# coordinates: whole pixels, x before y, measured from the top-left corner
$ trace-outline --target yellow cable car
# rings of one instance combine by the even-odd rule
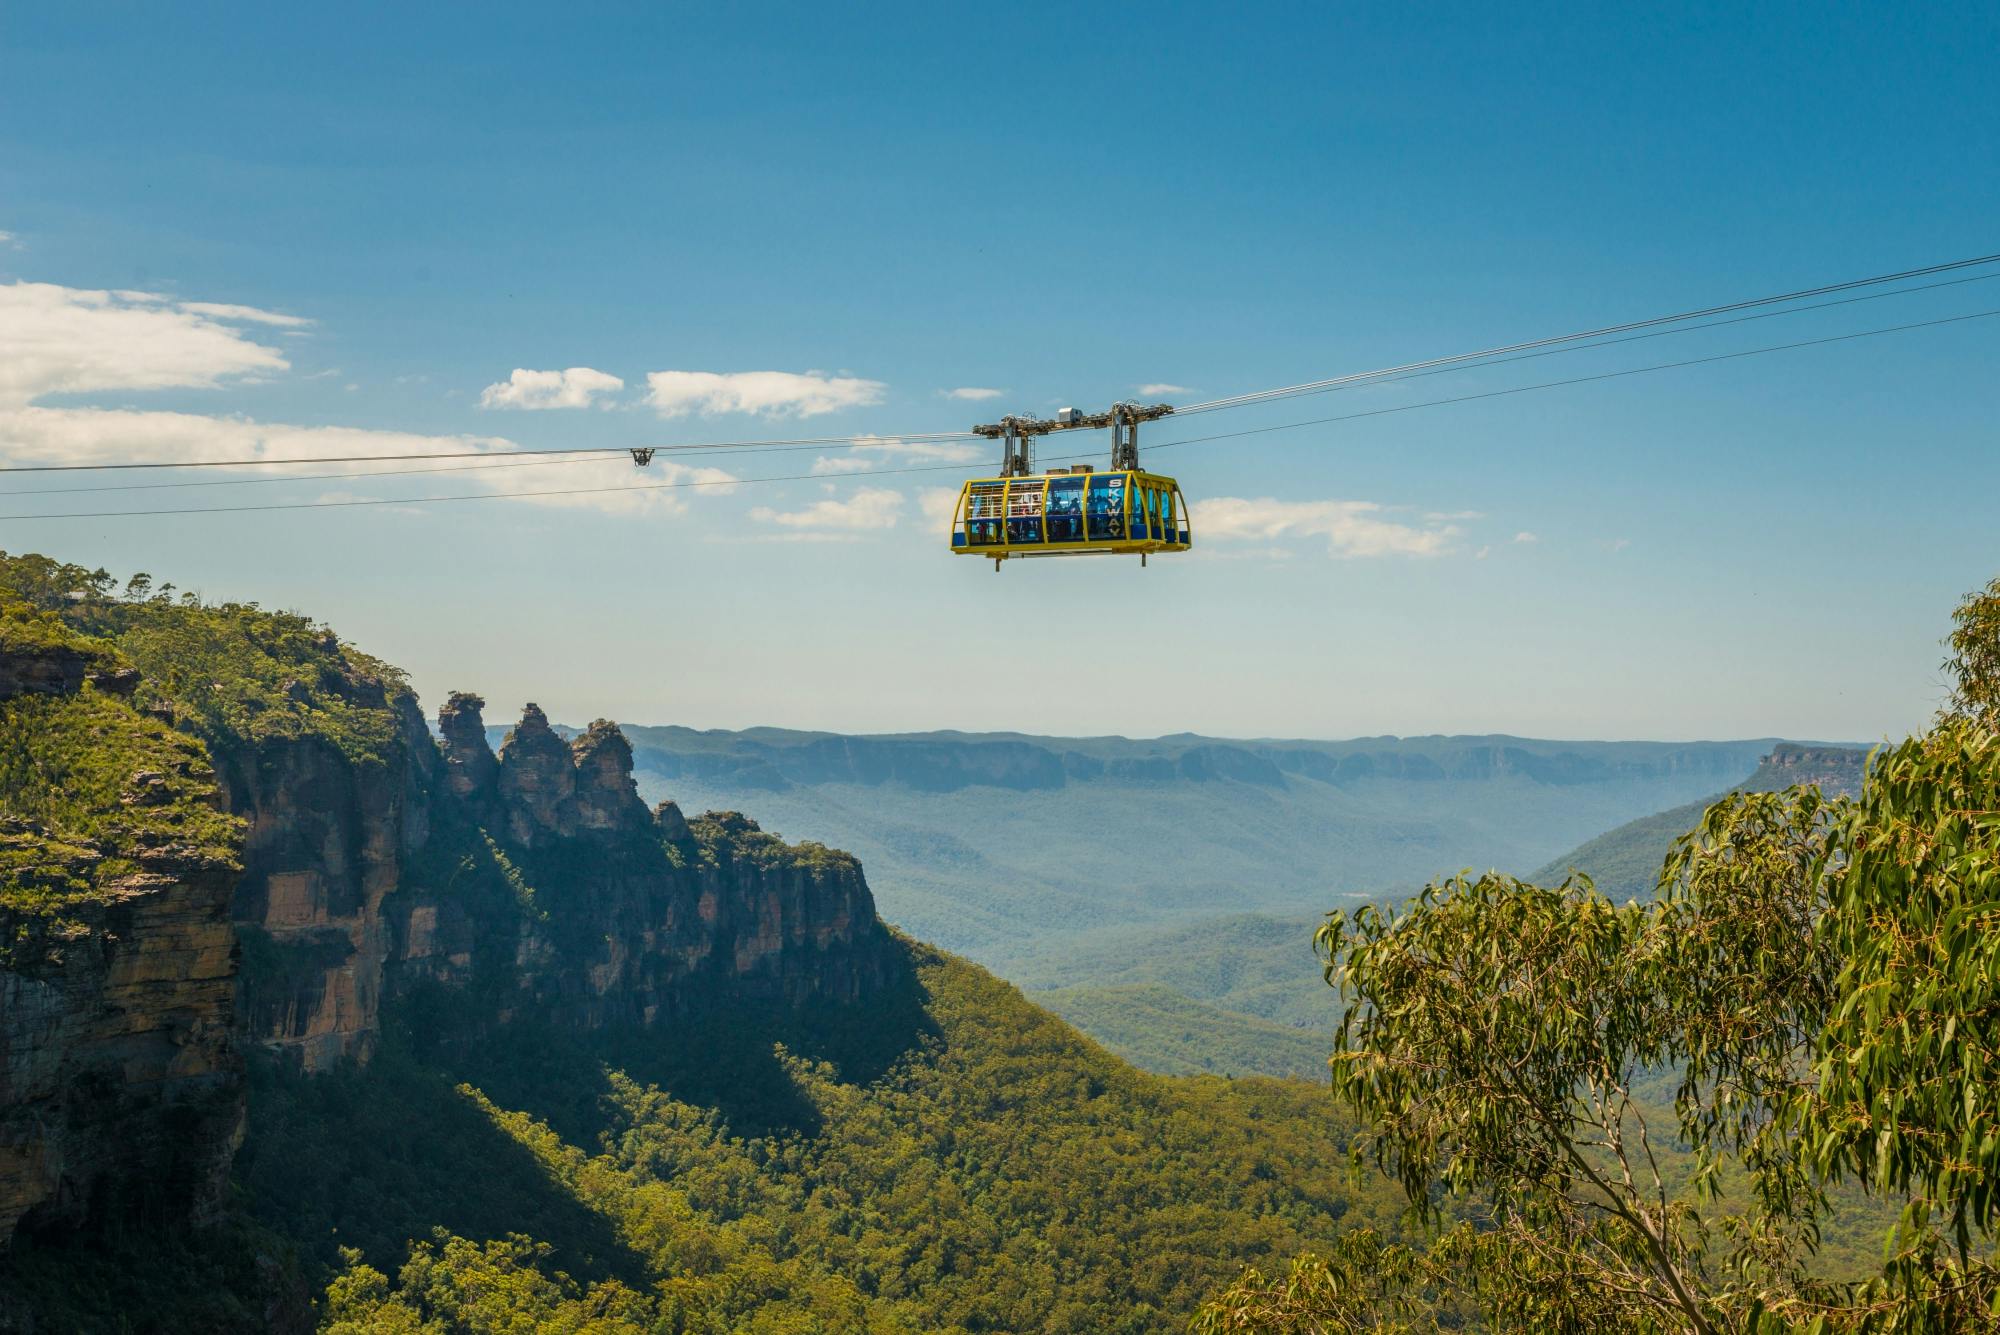
[[[1120,402],[1104,413],[1088,414],[1069,408],[1046,420],[1010,416],[993,425],[973,428],[975,433],[1004,441],[1001,476],[965,482],[955,504],[951,538],[953,552],[991,558],[997,571],[1007,558],[1108,554],[1140,554],[1142,566],[1150,554],[1187,551],[1192,544],[1186,503],[1175,480],[1139,468],[1137,425],[1173,413],[1170,405],[1139,406]],[[1111,469],[1100,473],[1085,464],[1039,472],[1033,467],[1032,439],[1052,432],[1107,427],[1112,431]]]
[[[1187,551],[1192,544],[1186,504],[1174,479],[1138,470],[1095,472],[1088,465],[1036,475],[978,479],[964,483],[955,506],[951,543],[953,552],[988,557],[997,565],[1007,558],[1094,554],[1140,554]]]

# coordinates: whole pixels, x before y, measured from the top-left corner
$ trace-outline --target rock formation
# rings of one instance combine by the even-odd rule
[[[218,1206],[244,1119],[243,1076],[234,1018],[236,941],[228,917],[231,868],[164,855],[58,919],[0,911],[7,956],[0,974],[0,1243],[19,1226],[46,1228],[138,1219],[204,1219]]]
[[[137,675],[120,668],[81,699],[87,654],[0,645],[0,682],[8,691],[58,697],[34,716],[36,729],[58,731],[75,718],[78,736],[103,734],[96,759],[130,773],[101,840],[16,816],[0,817],[0,1178],[0,1245],[16,1231],[110,1224],[168,1225],[207,1217],[218,1207],[244,1118],[243,1067],[235,1018],[237,943],[229,918],[234,827],[216,812],[218,790],[197,746],[148,722],[126,701]],[[212,838],[187,837],[191,813],[224,832]]]
[[[1852,748],[1806,746],[1792,743],[1778,743],[1745,785],[1749,791],[1776,791],[1797,785],[1814,784],[1830,796],[1857,796],[1861,789],[1867,758],[1867,752]]]
[[[159,720],[192,718],[172,701],[132,701],[137,675],[115,664],[100,672],[88,653],[0,648],[0,692],[88,696],[185,751],[184,764],[133,766],[117,809],[166,817],[188,801],[231,830],[230,860],[163,842],[118,865],[138,869],[97,877],[102,850],[70,848],[82,869],[56,868],[90,892],[59,914],[0,898],[0,1246],[18,1226],[62,1228],[141,1213],[151,1224],[201,1219],[216,1208],[244,1118],[244,1051],[261,1049],[312,1073],[367,1060],[378,1046],[386,1012],[417,988],[461,988],[478,975],[499,985],[478,995],[471,1022],[489,1028],[526,1017],[571,1026],[644,1025],[714,1007],[806,1007],[861,1001],[895,976],[899,960],[854,858],[813,845],[788,846],[734,813],[688,821],[672,802],[648,812],[632,780],[632,751],[624,735],[607,720],[566,741],[531,703],[496,757],[485,741],[483,700],[454,692],[440,711],[435,741],[411,697],[333,641],[320,646],[325,658],[271,684],[245,716],[272,726],[202,720],[207,750]],[[46,846],[43,830],[0,812],[0,853]],[[414,1006],[408,1021],[418,1026],[445,1022]],[[233,824],[217,808],[241,818],[240,856]]]

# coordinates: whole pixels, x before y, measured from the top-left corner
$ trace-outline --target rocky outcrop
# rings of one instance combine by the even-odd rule
[[[409,694],[335,671],[279,693],[303,712],[332,697],[367,710],[367,744],[328,730],[277,730],[208,747],[215,774],[191,762],[173,773],[139,765],[118,801],[129,811],[160,811],[193,795],[242,817],[240,867],[164,845],[60,915],[0,909],[0,1244],[20,1226],[58,1228],[123,1217],[163,1226],[207,1215],[218,1203],[244,1115],[243,1048],[259,1046],[312,1072],[370,1059],[396,1000],[420,987],[457,988],[482,1028],[530,1017],[576,1027],[645,1025],[715,1007],[802,1007],[863,1001],[901,967],[855,859],[814,845],[789,846],[734,813],[688,821],[671,801],[648,812],[633,784],[631,747],[616,725],[601,720],[566,742],[532,704],[497,756],[487,747],[479,697],[455,693],[441,711],[435,742]],[[447,1024],[435,1012],[410,1007],[411,1025]],[[69,849],[84,867],[107,862],[89,848]],[[123,680],[98,687],[114,698],[130,692]]]
[[[502,745],[499,756],[498,795],[505,814],[505,828],[514,843],[528,847],[545,838],[560,837],[574,829],[565,829],[576,780],[574,758],[569,744],[554,733],[539,705],[528,703],[521,720]]]
[[[495,790],[499,765],[487,741],[482,715],[485,701],[478,695],[453,691],[439,712],[438,721],[446,787],[453,796],[463,800],[485,803]]]
[[[248,1034],[258,1042],[286,1050],[308,1070],[325,1069],[346,1058],[367,1058],[378,1036],[383,974],[393,948],[383,903],[404,887],[406,865],[428,842],[432,807],[442,765],[413,699],[406,695],[381,707],[394,713],[394,741],[383,757],[362,760],[319,736],[268,740],[216,757],[227,801],[249,823],[232,912],[245,940],[246,962],[240,1006]]]
[[[505,833],[498,846],[535,905],[510,947],[522,1004],[556,1023],[582,1027],[649,1023],[718,1006],[800,1006],[858,1001],[892,977],[895,958],[856,860],[816,845],[789,846],[734,812],[688,821],[671,801],[649,813],[636,794],[630,745],[615,724],[601,719],[564,744],[532,704],[502,747],[496,798]],[[495,939],[471,946],[490,955],[509,944]]]
[[[249,1038],[314,1070],[369,1057],[379,1036],[384,1006],[421,984],[463,985],[477,974],[510,978],[495,1024],[530,1012],[569,1026],[644,1024],[718,1005],[801,1005],[859,1000],[891,976],[893,954],[857,861],[814,845],[793,848],[734,813],[689,822],[671,801],[649,812],[636,793],[631,746],[615,724],[601,719],[567,741],[531,703],[496,755],[487,747],[482,699],[460,691],[446,700],[432,744],[407,696],[383,706],[398,711],[397,743],[374,762],[360,764],[321,740],[268,742],[221,765],[229,800],[250,826],[234,909],[247,949],[240,1009]]]
[[[75,693],[81,686],[92,659],[89,654],[73,646],[57,644],[42,646],[0,645],[0,701],[24,694],[66,695]]]
[[[233,868],[166,849],[90,898],[57,914],[0,911],[0,1205],[0,1243],[19,1227],[31,1230],[116,1222],[164,1228],[210,1215],[219,1203],[242,1126],[245,1090],[234,1016],[236,938],[228,917]]]
[[[1859,796],[1866,767],[1867,753],[1853,748],[1819,747],[1779,742],[1744,786],[1748,791],[1778,791],[1797,785],[1814,784],[1830,796]]]

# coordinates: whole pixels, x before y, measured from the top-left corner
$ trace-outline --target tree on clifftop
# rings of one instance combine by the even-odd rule
[[[1253,1269],[1203,1311],[1200,1331],[1323,1332],[1456,1330],[1477,1318],[1502,1331],[1935,1332],[2000,1329],[2000,946],[2000,580],[1963,602],[1950,640],[1953,695],[1934,730],[1876,754],[1858,800],[1826,799],[1814,788],[1729,796],[1676,846],[1659,902],[1613,906],[1580,877],[1548,889],[1497,875],[1434,884],[1405,909],[1330,915],[1316,941],[1347,1003],[1331,1063],[1333,1089],[1369,1126],[1354,1153],[1398,1179],[1429,1237],[1421,1249],[1387,1244],[1361,1231],[1273,1276]],[[1870,1209],[1881,1220],[1880,1261],[1866,1276],[1831,1277],[1822,1257],[1825,1230]]]

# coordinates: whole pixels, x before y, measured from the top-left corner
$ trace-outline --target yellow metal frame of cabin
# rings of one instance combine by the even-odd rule
[[[1133,504],[1144,493],[1171,496],[1176,512],[1173,531],[1192,534],[1187,503],[1174,478],[1141,471],[1122,470],[1086,473],[1056,473],[1007,478],[977,478],[963,483],[955,505],[950,540],[962,534],[968,539],[962,546],[953,540],[952,552],[992,559],[997,567],[1005,559],[1090,554],[1147,554],[1188,551],[1192,543],[1158,538],[1089,540],[1088,489],[1091,481],[1116,476],[1126,478],[1123,531],[1130,535]],[[1079,477],[1086,479],[1082,541],[1048,543],[1048,491],[1053,481]],[[972,546],[967,511],[975,486],[1002,485],[999,521],[1003,542]],[[1041,492],[1040,519],[1043,542],[1013,543],[1004,540],[1010,520],[1011,499],[1017,491],[1033,488]],[[1159,533],[1163,525],[1155,513],[1148,529]]]

